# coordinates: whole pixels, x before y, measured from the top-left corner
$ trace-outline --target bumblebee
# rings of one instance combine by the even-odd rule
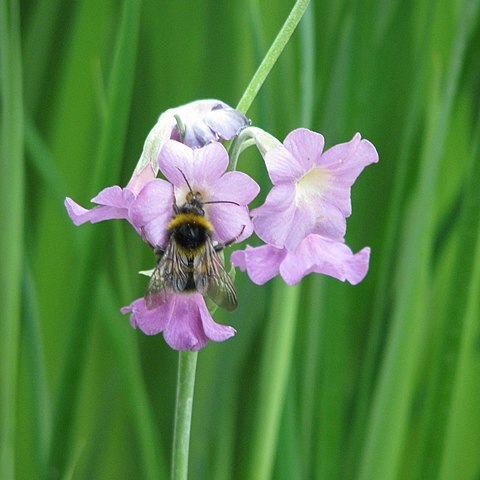
[[[168,240],[166,248],[152,247],[157,257],[157,265],[149,281],[145,297],[145,304],[147,309],[154,309],[165,302],[168,292],[181,293],[192,293],[197,292],[203,295],[207,295],[215,304],[229,311],[236,309],[238,303],[236,291],[232,281],[225,269],[219,254],[223,249],[234,243],[243,232],[245,225],[237,236],[224,243],[214,244],[212,239],[213,227],[205,217],[205,211],[203,206],[209,203],[230,203],[238,205],[234,202],[227,201],[203,202],[200,192],[193,192],[183,172],[181,172],[189,188],[184,206],[179,207],[174,198],[173,207],[174,216],[167,226]]]

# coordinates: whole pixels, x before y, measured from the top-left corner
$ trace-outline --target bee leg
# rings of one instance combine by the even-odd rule
[[[175,215],[178,215],[180,213],[180,209],[177,204],[176,202],[176,198],[174,192],[173,195],[173,203],[172,205]]]
[[[214,249],[217,253],[220,252],[231,245],[243,234],[245,227],[245,225],[243,225],[241,230],[240,233],[233,238],[224,243],[220,243],[214,246]]]

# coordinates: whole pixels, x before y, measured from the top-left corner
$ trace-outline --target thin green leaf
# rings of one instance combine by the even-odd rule
[[[0,80],[0,89],[2,104],[2,120],[0,138],[0,200],[4,207],[0,219],[0,250],[2,257],[0,272],[0,304],[2,308],[2,319],[0,326],[0,478],[11,479],[15,478],[15,440],[16,400],[18,361],[19,329],[21,310],[21,277],[22,273],[24,185],[22,70],[21,63],[19,1],[5,0],[0,4],[0,53],[1,57]]]
[[[99,185],[110,183],[118,177],[125,138],[133,84],[133,79],[140,14],[140,0],[125,0],[117,40],[109,82],[107,113],[94,169],[91,191],[95,191]],[[80,266],[77,279],[76,309],[73,315],[67,346],[67,355],[63,367],[54,420],[51,455],[51,463],[61,469],[65,460],[65,449],[68,445],[68,438],[79,384],[76,374],[81,368],[85,352],[85,334],[89,329],[89,322],[91,318],[91,293],[95,286],[95,276],[91,275],[92,268],[100,258],[100,254],[105,244],[101,242],[89,231],[78,255]]]

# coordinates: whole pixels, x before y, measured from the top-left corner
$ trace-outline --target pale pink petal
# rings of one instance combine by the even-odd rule
[[[186,186],[182,172],[189,181],[193,176],[193,150],[187,146],[173,140],[170,140],[165,143],[160,152],[158,159],[159,168],[168,181],[178,187],[185,188]]]
[[[251,211],[251,215],[254,217],[253,221],[256,234],[264,241],[280,248],[284,246],[285,241],[290,231],[291,225],[295,215],[295,185],[279,185],[273,187],[267,196],[265,203],[261,206]]]
[[[112,186],[104,189],[98,193],[95,197],[91,199],[91,202],[96,204],[115,207],[120,208],[124,208],[129,205],[130,202],[133,201],[134,197],[133,193],[126,189],[122,189],[121,187],[117,186]]]
[[[130,322],[133,328],[139,328],[144,333],[148,335],[154,335],[164,331],[172,312],[172,304],[168,301],[153,310],[146,309],[144,299],[143,297],[134,301],[129,306],[121,308],[121,313],[124,314],[131,313],[130,318]]]
[[[264,159],[269,176],[274,185],[290,184],[301,178],[306,172],[303,166],[286,147],[282,145],[271,149],[265,154]]]
[[[289,133],[283,142],[288,151],[295,157],[298,162],[302,165],[304,172],[310,170],[315,163],[317,163],[322,153],[324,145],[324,137],[320,134],[304,128],[299,128]]]
[[[82,207],[72,200],[71,198],[67,197],[64,203],[68,213],[73,223],[78,226],[86,222],[96,223],[102,221],[112,219],[128,219],[128,210],[130,205],[134,199],[133,193],[126,189],[122,189],[118,186],[104,188],[98,195],[92,199],[92,203],[101,204],[89,210]]]
[[[160,216],[165,215],[166,211],[169,215],[173,215],[173,188],[171,184],[164,180],[160,179],[154,179],[144,187],[130,207],[130,216],[137,226],[143,226]]]
[[[313,232],[315,225],[315,218],[311,209],[296,207],[294,217],[290,225],[288,233],[283,246],[285,246],[289,252],[295,252],[300,243],[311,233]]]
[[[133,224],[144,231],[147,240],[153,245],[158,245],[162,246],[166,243],[167,237],[167,226],[174,214],[173,207],[173,188],[171,184],[161,179],[154,179],[147,184],[142,190],[131,206],[129,214]]]
[[[333,240],[339,241],[343,241],[346,231],[346,221],[343,213],[336,207],[327,203],[324,203],[320,212],[318,217],[316,218],[316,222],[312,232]]]
[[[190,298],[195,301],[198,307],[201,320],[204,332],[207,338],[212,341],[219,342],[224,341],[231,337],[237,333],[235,329],[229,326],[219,324],[214,322],[206,306],[204,298],[200,295],[196,295]]]
[[[129,190],[136,196],[147,183],[155,178],[157,174],[153,170],[151,164],[148,164],[138,175],[135,171],[126,187]]]
[[[207,216],[213,227],[214,231],[214,240],[221,242],[227,242],[237,237],[236,242],[240,242],[249,237],[253,232],[253,225],[246,207],[229,204],[213,204],[206,206]]]
[[[359,283],[365,276],[368,270],[370,250],[367,246],[356,254],[353,254],[349,247],[341,242],[337,242],[325,239],[317,235],[309,235],[302,243],[295,254],[288,254],[280,266],[280,274],[284,280],[288,285],[292,285],[296,284],[305,276],[311,273],[318,273],[325,274],[343,281],[347,281],[353,285]]]
[[[172,295],[170,300],[172,304],[172,314],[164,331],[164,339],[170,347],[176,350],[191,350],[196,351],[206,345],[208,339],[203,330],[203,326],[201,320],[198,305],[191,295]]]
[[[197,149],[193,151],[193,164],[191,172],[191,177],[187,176],[187,178],[192,187],[195,185],[210,185],[219,179],[226,170],[228,166],[228,153],[221,143],[211,143],[202,148]]]
[[[232,265],[239,267],[241,271],[246,271],[251,280],[258,285],[262,285],[274,277],[279,273],[279,268],[287,253],[286,249],[282,249],[276,248],[270,245],[265,245],[258,247],[251,247],[247,245],[246,249],[235,251],[230,258]]]
[[[338,182],[345,186],[351,186],[365,167],[373,163],[378,163],[378,154],[374,146],[368,140],[362,139],[359,133],[354,135],[351,141],[333,146],[324,153],[318,161],[318,165],[327,168],[336,178]]]
[[[209,200],[214,201],[232,201],[242,205],[247,205],[258,195],[260,188],[256,182],[247,175],[241,172],[233,171],[235,172],[228,172],[214,183],[211,188],[212,194]]]
[[[350,187],[341,184],[336,177],[332,175],[329,180],[327,187],[322,192],[322,204],[327,204],[341,212],[342,216],[346,218],[350,216],[352,211],[351,204],[351,191]]]

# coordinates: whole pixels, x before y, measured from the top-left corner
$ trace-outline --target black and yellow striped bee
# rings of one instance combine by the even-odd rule
[[[225,248],[234,243],[243,232],[245,226],[236,237],[224,243],[214,244],[212,239],[213,227],[205,216],[205,212],[203,206],[209,203],[230,203],[238,205],[234,202],[203,202],[200,192],[193,192],[183,172],[181,172],[189,189],[185,204],[179,208],[174,198],[173,206],[174,216],[168,225],[168,240],[166,248],[152,247],[157,257],[157,265],[149,281],[145,297],[145,304],[147,309],[153,309],[164,303],[168,292],[180,293],[197,292],[203,295],[207,295],[215,304],[229,311],[234,310],[238,304],[236,291],[232,281],[225,269],[219,254]]]

